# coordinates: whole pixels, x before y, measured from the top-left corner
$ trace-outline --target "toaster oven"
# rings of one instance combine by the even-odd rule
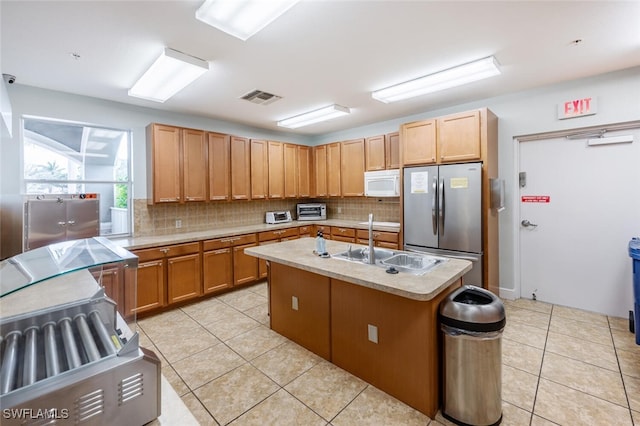
[[[266,213],[265,218],[265,222],[268,224],[273,224],[291,222],[292,220],[291,213],[288,211],[272,211]]]
[[[326,204],[322,203],[308,203],[304,204],[297,204],[297,219],[302,221],[307,220],[326,220]]]

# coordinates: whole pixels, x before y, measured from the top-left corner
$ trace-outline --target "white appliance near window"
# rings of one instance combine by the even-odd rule
[[[400,177],[398,169],[391,169],[389,170],[384,170],[368,172],[364,173],[365,196],[372,197],[400,197]]]

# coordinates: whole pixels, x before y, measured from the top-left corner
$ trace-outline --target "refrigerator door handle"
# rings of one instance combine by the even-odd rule
[[[444,235],[445,225],[445,217],[444,219],[445,211],[445,205],[444,178],[440,180],[439,191],[438,190],[439,199],[439,227],[439,235],[442,236]]]
[[[432,227],[433,235],[437,235],[437,226],[438,220],[437,216],[438,210],[438,202],[437,204],[438,196],[438,192],[437,177],[434,177],[432,187],[433,194],[432,201]]]

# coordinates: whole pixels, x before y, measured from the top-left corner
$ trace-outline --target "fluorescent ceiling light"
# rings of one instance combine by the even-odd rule
[[[328,120],[351,113],[349,108],[334,104],[333,105],[316,110],[296,116],[282,120],[277,122],[277,125],[281,127],[285,127],[293,129]]]
[[[492,56],[483,59],[452,68],[373,92],[371,94],[373,98],[385,103],[393,102],[462,85],[479,80],[500,74],[501,73],[497,62],[495,58]]]
[[[205,61],[168,48],[165,48],[163,53],[142,76],[128,92],[129,96],[137,97],[158,102],[164,102],[178,92],[209,70],[209,63]]]
[[[219,29],[244,41],[265,27],[285,12],[300,0],[206,0],[195,13],[197,19]]]

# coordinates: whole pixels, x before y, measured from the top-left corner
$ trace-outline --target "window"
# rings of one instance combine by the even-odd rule
[[[131,196],[132,192],[130,154],[130,132],[126,130],[99,127],[69,122],[56,121],[37,118],[23,117],[23,147],[24,171],[23,190],[25,194],[55,194],[98,193],[100,202],[100,234],[104,236],[120,234],[129,234],[131,229]]]

